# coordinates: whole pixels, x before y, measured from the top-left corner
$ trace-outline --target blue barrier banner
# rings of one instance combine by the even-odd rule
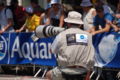
[[[54,39],[53,37],[51,38],[44,38],[37,40],[39,41],[34,42],[31,37],[33,33],[5,33],[1,35],[0,36],[0,64],[24,64],[29,63],[48,66],[56,66],[56,60],[54,55],[49,52],[50,47]],[[94,36],[93,38],[93,42],[95,49],[95,62],[96,60],[95,66],[100,67],[120,68],[120,31],[119,33],[113,32],[108,32],[100,34]]]
[[[120,68],[120,32],[116,33],[118,32],[107,32],[105,33],[99,34],[94,36],[93,38],[93,42],[95,49],[95,53],[96,51],[95,56],[95,62],[96,60],[95,66],[99,67],[103,67],[116,68]]]
[[[50,66],[55,66],[56,64],[56,60],[54,55],[49,52],[52,41],[53,43],[54,38],[44,38],[37,40],[39,41],[34,42],[31,37],[33,33],[5,33],[1,35],[0,36],[0,64],[24,64],[29,63]]]

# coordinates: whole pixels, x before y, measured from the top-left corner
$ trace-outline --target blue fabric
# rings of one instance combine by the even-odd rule
[[[100,67],[105,67],[116,68],[120,68],[120,57],[119,59],[120,55],[119,53],[120,51],[119,47],[120,49],[120,32],[117,33],[115,32],[110,31],[112,32],[107,32],[98,34],[93,37],[93,41],[95,49],[95,53],[96,51],[95,56],[95,62],[96,60],[95,66]]]
[[[49,2],[45,8],[46,9],[51,8],[51,4]]]
[[[5,33],[0,36],[0,64],[26,64],[28,63],[41,65],[50,66],[56,66],[56,60],[55,55],[51,54],[50,53],[49,48],[50,50],[50,45],[51,45],[54,39],[54,37],[50,38],[44,38],[37,40],[39,41],[34,42],[31,37],[33,33],[18,33],[20,34],[16,33]]]
[[[107,20],[112,22],[114,19],[114,18],[111,14],[107,13],[106,13],[103,18],[100,18],[97,14],[94,19],[94,23],[93,23],[95,27],[99,26],[100,25],[103,29],[105,27],[106,21]]]
[[[117,25],[120,29],[120,19],[117,18],[116,20],[117,24]]]

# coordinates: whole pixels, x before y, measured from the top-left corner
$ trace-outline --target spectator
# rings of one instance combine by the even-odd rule
[[[23,7],[18,5],[18,0],[11,0],[10,4],[11,5],[7,7],[11,10],[13,14],[14,26],[13,26],[15,30],[20,29],[23,24],[24,24],[26,19],[24,9]]]
[[[115,18],[114,24],[118,26],[118,27],[120,31],[120,1],[117,6],[116,14],[115,15],[114,14]]]
[[[36,7],[34,10],[34,14],[37,16],[35,17],[39,19],[36,20],[39,20],[39,25],[43,24],[42,23],[42,19],[41,15],[45,12],[45,10],[41,8],[38,7],[40,6]]]
[[[117,26],[116,26],[113,24],[114,18],[110,13],[106,13],[105,15],[104,10],[102,6],[96,6],[96,10],[97,14],[94,19],[94,24],[93,22],[94,26],[91,30],[93,35],[100,33],[107,32],[109,32],[111,28],[111,25],[113,27],[115,31],[119,31],[118,30]]]
[[[38,4],[38,0],[30,0],[31,5],[33,9],[34,9],[39,6]]]
[[[65,19],[63,20],[67,23],[68,29],[67,29],[64,31],[58,34],[55,39],[51,47],[52,47],[51,50],[52,53],[56,53],[58,57],[57,58],[58,62],[58,66],[55,68],[47,72],[46,77],[49,80],[63,80],[62,75],[63,72],[67,74],[73,75],[77,74],[81,74],[81,75],[85,73],[90,69],[93,67],[94,59],[94,49],[92,43],[92,35],[87,32],[84,31],[80,29],[81,27],[82,24],[83,26],[83,21],[81,19],[82,15],[79,13],[75,11],[72,11],[68,13],[68,17]],[[82,80],[81,78],[80,80]]]
[[[93,27],[93,18],[94,18],[96,14],[96,10],[93,8],[91,7],[93,6],[91,2],[88,0],[82,0],[82,3],[79,5],[82,6],[83,12],[83,19],[84,23],[83,27],[84,25],[84,30],[88,30]]]
[[[27,18],[25,23],[20,29],[16,30],[16,32],[20,32],[26,29],[27,30],[29,31],[27,32],[33,32],[36,28],[39,24],[40,26],[40,17],[33,13],[34,12],[32,7],[26,7],[25,9]]]
[[[39,23],[41,24],[42,23],[41,20],[41,15],[44,11],[44,10],[38,3],[40,2],[37,0],[30,0],[31,4],[31,8],[32,7],[34,12],[33,13],[37,15],[38,17],[39,15],[40,21]]]
[[[49,11],[51,7],[51,3],[50,5],[51,0],[47,0],[47,5],[45,9],[45,12],[41,15],[42,21],[42,23],[40,24],[45,25],[50,25],[50,20],[48,14]]]
[[[38,7],[41,11],[42,13],[44,10],[39,4],[38,6],[39,1],[37,0],[30,0],[31,4],[32,7],[34,11],[36,10],[34,9],[38,9]],[[35,12],[34,12],[34,13],[35,13]]]
[[[51,7],[52,6],[47,6],[47,7],[44,13],[42,13],[41,18],[41,25],[50,25],[50,20],[48,16],[48,13]]]
[[[51,24],[51,25],[56,26],[58,26],[63,27],[64,23],[64,15],[63,6],[61,5],[59,0],[51,0],[51,7],[48,13],[48,16],[50,20]]]
[[[105,0],[97,0],[96,5],[99,6],[103,6],[104,11],[105,15],[107,13],[113,14],[114,13],[110,6],[109,6]]]
[[[9,9],[5,7],[5,3],[3,2],[5,0],[0,1],[0,34],[1,34],[5,32],[10,32],[14,30],[12,26],[13,26],[13,15],[10,9]]]

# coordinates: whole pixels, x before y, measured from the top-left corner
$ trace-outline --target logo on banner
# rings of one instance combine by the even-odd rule
[[[6,57],[7,46],[7,42],[3,36],[0,36],[0,60],[4,59],[5,55]]]
[[[98,54],[97,53],[96,58],[98,61],[96,64],[96,66],[100,66],[101,67],[106,65],[112,61],[116,56],[118,49],[118,45],[120,41],[119,38],[120,40],[120,35],[118,34],[110,34],[108,35],[103,37],[100,42],[98,46],[98,50],[97,48],[96,50]]]

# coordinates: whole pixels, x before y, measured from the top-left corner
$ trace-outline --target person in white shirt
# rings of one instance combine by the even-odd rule
[[[95,8],[91,7],[94,5],[89,1],[91,0],[83,0],[81,4],[79,5],[82,7],[83,11],[83,20],[84,22],[83,29],[87,31],[93,27],[93,18],[95,17],[96,13],[96,12]]]
[[[14,30],[12,26],[13,26],[13,16],[11,10],[5,7],[5,5],[3,1],[1,1],[0,4],[0,34],[4,33],[5,32],[12,32]]]

